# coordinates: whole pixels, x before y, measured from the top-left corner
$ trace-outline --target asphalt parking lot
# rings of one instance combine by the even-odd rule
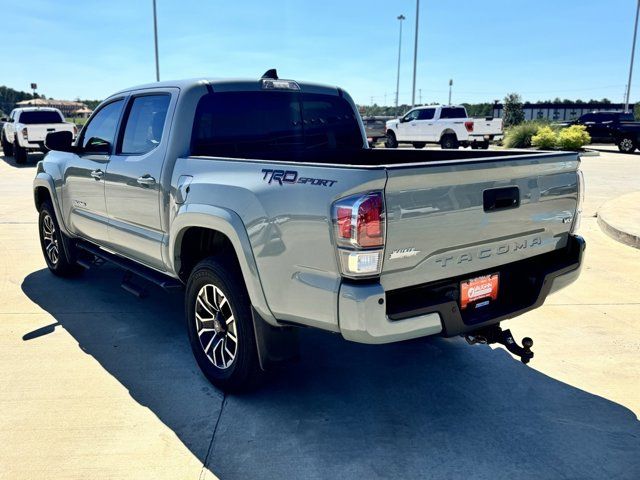
[[[138,300],[120,288],[121,271],[108,266],[90,270],[76,280],[57,279],[47,271],[39,246],[31,188],[37,155],[26,166],[17,166],[12,157],[0,157],[0,393],[0,479],[36,478],[247,478],[640,478],[640,251],[612,240],[600,230],[594,215],[606,200],[640,189],[640,154],[624,156],[610,147],[600,147],[600,155],[583,158],[587,195],[581,232],[588,242],[586,261],[580,280],[548,300],[544,307],[507,323],[517,338],[532,336],[536,358],[526,367],[500,347],[468,346],[463,339],[425,339],[393,345],[371,346],[348,343],[337,336],[309,330],[302,331],[301,361],[281,368],[259,392],[240,396],[223,396],[204,379],[193,361],[183,326],[181,296],[151,289],[148,298]]]

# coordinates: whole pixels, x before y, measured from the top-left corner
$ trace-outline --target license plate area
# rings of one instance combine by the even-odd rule
[[[461,310],[482,308],[488,306],[498,298],[499,284],[499,273],[494,273],[466,280],[460,282],[460,306]]]

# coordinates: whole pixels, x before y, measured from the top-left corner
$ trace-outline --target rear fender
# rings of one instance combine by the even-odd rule
[[[171,224],[169,240],[165,257],[169,271],[179,272],[181,268],[179,254],[184,233],[191,227],[200,227],[217,231],[228,237],[234,247],[252,305],[263,319],[268,323],[274,326],[279,326],[268,306],[264,293],[250,242],[244,225],[238,214],[228,209],[200,204],[189,204],[181,207]]]

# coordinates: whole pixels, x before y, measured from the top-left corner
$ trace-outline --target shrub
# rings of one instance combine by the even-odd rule
[[[504,98],[504,102],[503,123],[505,127],[515,126],[523,123],[525,119],[522,102],[520,95],[516,93],[511,93]]]
[[[519,125],[507,129],[503,143],[508,148],[529,148],[531,145],[531,139],[537,132],[540,127],[540,125],[534,122],[526,122]]]
[[[551,127],[547,126],[543,126],[538,130],[536,134],[532,136],[531,140],[531,144],[536,147],[540,149],[546,149],[544,150],[552,149],[556,146],[557,142],[557,134]]]
[[[564,150],[580,150],[585,145],[591,142],[591,136],[587,133],[585,125],[573,125],[559,131],[557,142],[558,147]]]

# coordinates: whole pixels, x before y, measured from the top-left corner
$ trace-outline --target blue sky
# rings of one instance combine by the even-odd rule
[[[358,103],[369,104],[372,96],[377,104],[392,104],[396,77],[398,38],[398,14],[404,14],[400,102],[410,102],[415,14],[415,0],[296,0],[179,0],[157,0],[161,78],[216,77],[258,77],[269,68],[276,67],[282,77],[339,85],[349,91]],[[589,99],[607,97],[614,101],[622,101],[627,79],[636,0],[421,0],[417,85],[425,102],[446,102],[449,77],[454,79],[453,102],[493,101],[514,90],[530,101],[557,97]],[[40,92],[55,98],[100,98],[125,87],[155,80],[151,0],[54,1],[34,0],[22,2],[0,0],[3,30],[3,53],[0,57],[0,84],[27,91],[31,82],[38,82]],[[631,89],[633,99],[640,98],[640,60]]]

